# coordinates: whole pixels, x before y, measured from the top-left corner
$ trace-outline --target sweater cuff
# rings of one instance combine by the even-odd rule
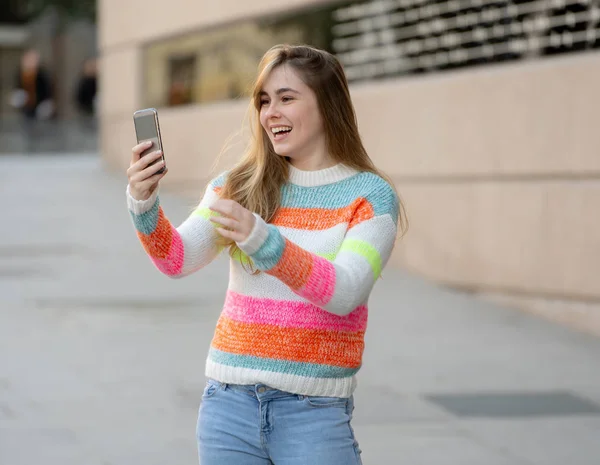
[[[246,255],[251,256],[259,250],[268,238],[269,232],[268,225],[258,214],[254,213],[255,219],[255,223],[253,229],[244,241],[235,243]]]
[[[126,194],[127,198],[127,202],[129,210],[136,215],[140,215],[150,210],[154,205],[158,197],[158,189],[155,190],[147,200],[138,200],[133,197],[130,192],[130,187],[131,186],[127,185]]]

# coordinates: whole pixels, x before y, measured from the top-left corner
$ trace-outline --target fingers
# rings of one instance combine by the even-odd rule
[[[137,145],[132,148],[132,157],[130,165],[127,171],[127,175],[129,182],[130,193],[136,200],[146,200],[156,189],[160,180],[166,175],[168,171],[165,166],[164,160],[159,160],[162,156],[162,151],[158,150],[142,156],[142,153],[150,148],[153,144],[150,140]],[[161,173],[158,172],[165,167],[165,170]]]
[[[127,171],[128,177],[131,179],[137,174],[156,161],[162,157],[162,151],[155,151],[143,157],[136,162],[131,164]]]
[[[242,242],[244,239],[244,235],[236,231],[232,231],[224,228],[216,228],[216,229],[219,233],[220,234],[225,237],[231,239],[236,242]]]
[[[228,217],[218,217],[214,216],[216,217],[211,217],[212,222],[225,227],[226,228],[230,230],[236,230],[240,223],[236,220]]]
[[[135,199],[143,200],[149,197],[151,193],[155,190],[160,180],[169,171],[165,168],[164,172],[160,173],[159,172],[164,165],[162,161],[151,166],[140,172],[135,173],[129,177],[129,182],[130,190]]]
[[[157,160],[161,158],[163,153],[163,152],[159,150],[149,153],[148,155],[144,156],[137,162],[136,161],[136,165],[138,165],[140,170],[148,166],[153,163]]]
[[[228,199],[219,199],[212,204],[209,208],[211,210],[226,216],[236,218],[234,219],[240,220],[244,209],[236,202],[232,200]]]
[[[237,242],[243,242],[250,234],[255,224],[255,216],[248,210],[235,201],[228,199],[219,199],[210,206],[210,210],[223,216],[212,217],[211,221],[220,227],[215,228],[221,235]]]
[[[165,167],[165,162],[162,160],[160,160],[139,172],[142,177],[142,179],[146,179],[155,174],[159,171],[164,167]]]
[[[166,168],[164,172],[155,174],[149,177],[142,181],[137,183],[138,190],[143,191],[147,190],[152,191],[154,186],[165,176],[168,171]]]
[[[153,143],[152,141],[146,141],[138,144],[132,148],[132,158],[131,162],[132,164],[138,161],[141,157],[141,153],[151,147]]]

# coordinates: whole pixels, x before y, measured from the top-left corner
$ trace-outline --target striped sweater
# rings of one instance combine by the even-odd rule
[[[370,292],[389,258],[396,238],[398,200],[394,191],[386,181],[373,173],[357,172],[341,164],[318,171],[302,171],[290,166],[290,179],[282,188],[281,207],[269,225],[257,215],[255,226],[246,240],[238,245],[241,252],[231,258],[229,283],[223,309],[219,318],[206,363],[206,375],[221,382],[240,384],[262,383],[281,390],[298,394],[334,397],[350,397],[356,386],[355,376],[361,366],[368,312],[367,303]],[[157,194],[144,201],[137,201],[128,194],[128,205],[139,239],[150,258],[160,271],[170,277],[183,277],[207,265],[222,251],[216,244],[217,232],[209,217],[213,214],[208,208],[218,197],[226,175],[222,175],[209,183],[202,200],[194,212],[177,229],[169,222],[160,206]],[[262,272],[255,274],[247,273],[246,261]]]

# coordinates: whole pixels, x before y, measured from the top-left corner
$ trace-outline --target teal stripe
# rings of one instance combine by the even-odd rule
[[[342,181],[322,186],[304,187],[287,183],[282,188],[282,207],[335,209],[346,207],[360,196],[366,198],[372,206],[376,216],[391,214],[395,222],[397,221],[398,200],[392,187],[382,178],[372,173],[361,172]]]
[[[131,211],[130,212],[135,228],[140,232],[146,235],[152,234],[156,228],[158,222],[159,210],[159,201],[158,196],[151,209],[141,214],[137,215]]]
[[[259,270],[266,271],[272,269],[280,260],[285,248],[285,240],[277,228],[272,225],[268,225],[269,235],[261,247],[250,257]]]
[[[243,265],[252,265],[253,261],[244,253],[240,249],[236,249],[236,251],[230,256],[233,260],[242,264]],[[335,261],[336,253],[317,253],[315,254],[331,262]]]
[[[387,214],[390,214],[395,224],[397,224],[398,218],[399,200],[394,190],[385,180],[378,178],[381,182],[378,182],[372,191],[367,194],[366,198],[373,207],[375,216],[379,216]]]
[[[345,368],[327,365],[315,364],[282,360],[269,359],[252,356],[232,354],[220,351],[211,347],[209,351],[209,358],[214,362],[224,365],[242,368],[254,369],[271,372],[283,373],[312,378],[347,378],[352,376],[358,372],[360,368]]]
[[[213,189],[216,187],[222,187],[225,183],[227,175],[227,172],[223,172],[225,173],[222,173],[217,177],[215,179],[211,180],[210,185]]]
[[[274,267],[280,260],[285,248],[285,239],[274,225],[269,225],[269,234],[266,241],[254,255],[250,258],[244,254],[238,257],[232,257],[237,261],[241,262],[247,260],[251,263],[255,263],[258,269],[265,271]],[[322,253],[316,252],[315,254],[331,262],[335,260],[337,252],[331,253]]]
[[[363,256],[371,266],[374,277],[374,281],[378,279],[382,270],[382,262],[381,257],[377,249],[369,243],[358,239],[348,238],[343,241],[340,251],[348,251]]]

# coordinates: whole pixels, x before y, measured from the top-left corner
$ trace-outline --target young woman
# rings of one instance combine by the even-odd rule
[[[128,206],[141,243],[158,269],[170,277],[186,276],[209,264],[226,247],[231,255],[230,283],[206,362],[207,383],[202,398],[197,429],[199,456],[201,465],[346,465],[361,464],[360,453],[351,424],[356,376],[362,363],[369,294],[390,256],[398,232],[407,226],[395,189],[378,172],[362,145],[344,71],[335,56],[312,47],[280,45],[269,50],[262,58],[252,98],[255,127],[246,154],[234,168],[210,182],[197,209],[176,229],[166,218],[158,200],[159,164],[149,166],[160,154],[139,157],[147,145],[136,145],[128,175]]]

